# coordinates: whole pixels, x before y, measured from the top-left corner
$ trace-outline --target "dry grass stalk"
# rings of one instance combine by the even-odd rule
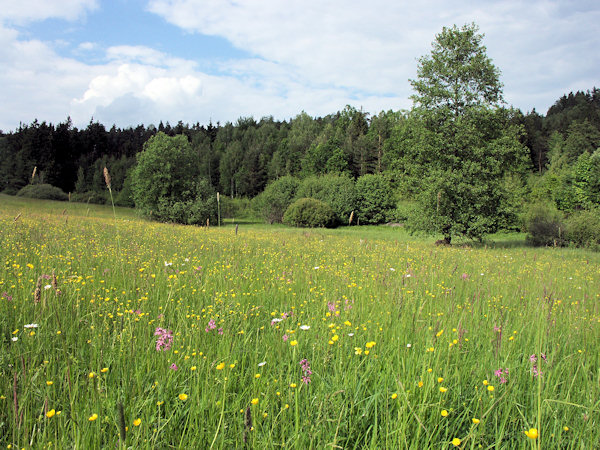
[[[111,178],[109,174],[108,169],[105,167],[104,166],[103,173],[105,182],[109,190],[111,189]]]
[[[353,210],[350,215],[349,217],[349,221],[348,223],[350,226],[354,217],[354,210]]]
[[[32,173],[31,179],[31,183],[33,184],[35,175],[36,175],[37,167],[38,166],[35,166]]]
[[[19,213],[13,220],[13,222],[17,222],[20,218],[21,217],[21,213]]]

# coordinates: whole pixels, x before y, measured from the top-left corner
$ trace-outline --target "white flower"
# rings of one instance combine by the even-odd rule
[[[13,342],[14,342],[18,341],[18,337],[16,336],[15,336],[11,338]]]
[[[352,337],[353,335],[354,337],[354,333],[348,333],[348,336]]]
[[[278,318],[273,318],[271,321],[271,323],[277,323],[282,321],[284,319]]]
[[[411,348],[412,346],[413,345],[409,343],[407,344],[406,345],[407,348]]]
[[[310,329],[310,326],[306,325],[303,325],[299,327],[302,330],[306,330]]]
[[[24,328],[30,329],[31,328],[38,328],[38,324],[34,323],[30,323],[32,324],[26,324],[25,323]]]
[[[169,262],[165,261],[164,263],[165,267],[170,266],[172,266],[172,262]]]
[[[189,262],[191,260],[189,258],[185,258],[184,260],[185,262]]]
[[[392,267],[391,266],[390,271],[395,271],[396,269]]]
[[[50,289],[52,286],[50,285],[45,285],[44,288],[46,290]]]
[[[258,363],[258,366],[261,367],[265,365],[266,365],[267,362],[265,361]]]
[[[316,266],[315,265],[314,270],[316,270],[320,269],[320,266]]]
[[[405,276],[406,278],[410,278],[411,276],[411,274],[406,274]]]

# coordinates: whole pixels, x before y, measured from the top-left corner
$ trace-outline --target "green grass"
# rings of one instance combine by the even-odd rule
[[[462,448],[591,448],[600,441],[600,291],[600,254],[577,250],[525,247],[522,235],[495,235],[483,245],[435,247],[432,239],[410,236],[402,228],[356,227],[333,230],[302,230],[243,223],[211,229],[152,223],[138,219],[132,210],[116,208],[116,223],[111,207],[40,201],[0,196],[0,338],[0,446],[16,448],[115,448],[232,448],[236,447],[295,448],[449,448],[457,437]],[[173,332],[172,348],[156,351],[157,327]],[[123,404],[126,440],[119,441],[119,402]],[[312,382],[303,384],[301,359],[309,360]],[[534,441],[523,433],[532,427],[540,432]],[[503,370],[504,383],[493,372]],[[34,301],[39,279],[39,303]]]

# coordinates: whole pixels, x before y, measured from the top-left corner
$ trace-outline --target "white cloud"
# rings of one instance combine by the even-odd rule
[[[20,24],[51,18],[57,18],[69,20],[74,20],[82,16],[87,12],[95,9],[98,5],[97,0],[20,0],[18,1],[4,1],[0,10],[0,22],[8,22]]]

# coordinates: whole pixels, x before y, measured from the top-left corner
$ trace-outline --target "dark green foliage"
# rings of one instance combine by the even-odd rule
[[[227,218],[232,219],[254,219],[254,213],[251,200],[246,198],[232,198],[222,195],[220,198],[220,203],[221,219]]]
[[[110,202],[109,196],[107,191],[105,192],[90,191],[88,192],[76,192],[71,194],[71,201],[76,202],[83,203],[102,204],[106,204]]]
[[[286,211],[283,218],[283,222],[288,225],[299,227],[310,227],[308,228],[325,227],[329,228],[335,226],[336,220],[333,209],[326,203],[313,198],[300,198],[290,205]]]
[[[338,225],[348,223],[349,216],[356,208],[356,194],[355,183],[351,178],[341,175],[328,174],[321,176],[315,176],[309,177],[302,181],[296,193],[296,198],[312,198],[317,199],[329,205],[333,210],[335,214],[335,220]]]
[[[528,234],[527,240],[531,244],[537,246],[560,246],[565,244],[565,231],[564,218],[561,212],[556,209],[552,204],[546,203],[537,203],[527,207],[524,219],[524,227]]]
[[[18,191],[16,195],[30,198],[41,199],[63,201],[68,201],[68,195],[59,188],[48,184],[31,184],[22,188]]]
[[[570,243],[578,247],[587,247],[596,250],[600,250],[600,209],[596,208],[592,210],[582,210],[574,213],[565,221],[565,237]]]
[[[206,180],[201,179],[194,184],[189,192],[183,192],[180,198],[166,196],[159,199],[156,209],[152,211],[151,218],[163,222],[172,222],[185,224],[206,225],[208,220],[210,224],[217,225],[217,207],[216,194],[212,188]]]
[[[281,223],[285,212],[294,199],[300,183],[298,179],[292,176],[284,176],[267,185],[266,190],[255,199],[255,208],[263,219],[269,223]]]
[[[114,201],[115,205],[119,206],[128,207],[134,207],[135,205],[133,198],[132,183],[131,178],[131,174],[129,174],[124,181],[121,189],[116,196]]]
[[[393,192],[387,178],[382,175],[367,174],[357,179],[355,187],[357,202],[356,201],[357,214],[361,224],[378,224],[386,222],[392,215],[394,204]]]

